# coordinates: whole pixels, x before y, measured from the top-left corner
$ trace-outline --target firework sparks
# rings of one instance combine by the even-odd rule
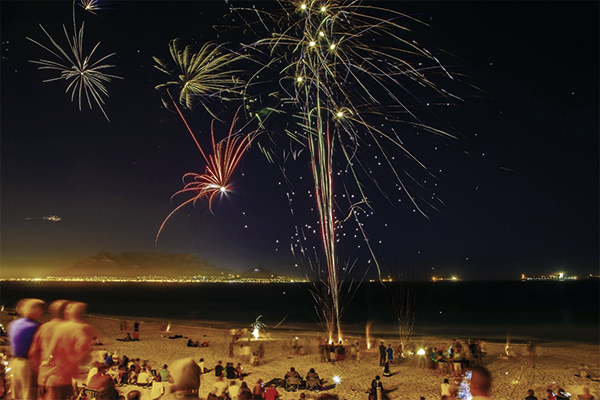
[[[179,90],[179,103],[189,109],[193,109],[199,101],[214,119],[219,119],[210,109],[204,99],[211,97],[222,99],[228,95],[234,95],[240,84],[236,79],[231,78],[241,71],[230,70],[226,69],[241,57],[231,52],[226,51],[221,47],[210,43],[204,44],[197,54],[193,52],[193,47],[189,45],[182,49],[181,39],[172,39],[169,44],[170,53],[176,65],[176,70],[171,69],[168,65],[157,57],[153,57],[156,63],[155,67],[175,80],[156,86],[157,90],[166,91],[170,94],[170,90]],[[163,104],[170,109],[170,102],[163,96]]]
[[[262,38],[246,46],[246,50],[255,52],[258,59],[267,58],[262,67],[248,82],[248,90],[258,87],[255,83],[273,73],[282,93],[280,107],[286,107],[297,122],[296,129],[285,129],[289,136],[309,150],[313,187],[310,194],[316,204],[318,228],[308,228],[320,236],[322,252],[313,251],[318,265],[326,266],[326,278],[317,271],[313,296],[317,303],[315,307],[332,339],[334,331],[341,339],[340,258],[337,248],[339,227],[349,219],[354,219],[374,263],[381,274],[374,252],[359,217],[371,204],[365,192],[364,177],[371,179],[380,190],[372,168],[359,156],[366,155],[380,159],[379,164],[389,168],[390,174],[418,211],[425,214],[405,183],[392,153],[398,152],[413,165],[426,169],[423,163],[406,148],[402,139],[392,127],[402,125],[411,133],[429,133],[444,138],[455,137],[423,122],[425,116],[432,112],[424,106],[425,112],[415,111],[415,107],[424,105],[413,92],[428,90],[428,96],[448,98],[446,103],[457,101],[458,97],[438,88],[427,76],[431,72],[454,79],[434,55],[405,36],[410,30],[398,21],[419,22],[401,13],[363,5],[359,2],[330,2],[304,1],[284,3],[282,12],[270,12],[254,8],[246,11],[259,18],[254,22],[244,19],[246,26]],[[341,192],[348,201],[347,212],[336,199],[336,192]],[[352,179],[336,179],[338,169]],[[242,17],[244,9],[237,9]],[[308,253],[301,247],[301,254]]]
[[[237,113],[231,124],[228,136],[223,140],[216,143],[214,132],[214,120],[211,125],[212,153],[207,155],[199,144],[177,105],[174,103],[182,119],[185,123],[204,159],[206,163],[205,171],[201,174],[195,173],[188,173],[183,176],[184,188],[173,195],[192,193],[194,196],[187,200],[178,206],[165,218],[158,231],[155,241],[156,243],[166,223],[173,214],[184,206],[190,203],[194,203],[203,198],[208,198],[209,208],[212,212],[212,205],[216,196],[221,195],[225,195],[231,188],[231,178],[242,157],[251,143],[253,132],[247,135],[237,134],[233,131],[237,120]]]
[[[60,76],[44,80],[46,82],[65,80],[68,84],[65,92],[70,93],[72,102],[77,95],[80,111],[83,97],[87,100],[88,107],[92,110],[92,99],[100,109],[107,120],[109,119],[104,109],[104,96],[108,97],[108,91],[105,85],[113,78],[122,79],[121,77],[104,73],[103,69],[114,67],[114,65],[101,63],[117,53],[112,53],[102,57],[93,63],[92,59],[101,42],[96,44],[88,55],[84,54],[83,46],[84,28],[84,22],[78,32],[74,20],[74,34],[71,39],[64,24],[63,29],[70,50],[64,50],[40,24],[42,30],[50,41],[54,50],[29,37],[26,38],[41,47],[56,57],[57,61],[43,59],[29,61],[35,64],[39,65],[38,70],[55,70],[60,72]]]

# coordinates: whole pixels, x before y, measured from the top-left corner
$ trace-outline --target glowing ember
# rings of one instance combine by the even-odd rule
[[[366,335],[367,349],[370,350],[371,346],[370,330],[371,324],[369,321],[366,326]]]

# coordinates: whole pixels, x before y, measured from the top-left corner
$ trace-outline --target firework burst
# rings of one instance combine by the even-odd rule
[[[78,32],[74,20],[74,35],[70,37],[64,24],[63,29],[68,45],[69,51],[64,50],[40,24],[42,30],[50,41],[54,50],[29,37],[27,39],[41,47],[53,55],[58,60],[51,60],[41,59],[36,61],[29,60],[33,63],[39,65],[38,70],[59,70],[60,76],[44,80],[44,82],[63,80],[68,83],[65,93],[70,93],[72,102],[77,97],[80,111],[82,107],[82,99],[85,98],[90,109],[92,109],[92,101],[98,106],[107,120],[109,119],[103,107],[105,103],[103,97],[108,97],[108,91],[105,85],[113,78],[122,79],[121,77],[104,73],[103,70],[115,66],[108,64],[101,64],[116,53],[112,53],[102,57],[96,61],[92,61],[94,55],[100,44],[99,41],[89,54],[85,55],[83,47],[84,29],[84,22]]]
[[[210,43],[204,44],[197,54],[193,50],[193,46],[189,45],[182,48],[181,39],[172,39],[169,44],[170,53],[177,69],[171,69],[168,64],[155,57],[156,68],[175,80],[156,86],[157,90],[169,92],[174,91],[179,91],[179,103],[189,109],[193,109],[196,104],[201,103],[214,119],[219,119],[208,106],[206,100],[210,98],[225,99],[229,96],[235,96],[238,92],[236,88],[240,88],[240,82],[233,77],[241,71],[227,69],[241,56],[226,50],[222,47]],[[163,97],[163,103],[165,107],[170,108],[169,98]]]
[[[259,38],[244,49],[262,63],[262,67],[248,82],[248,91],[254,90],[269,77],[278,85],[280,107],[288,110],[296,124],[284,131],[294,140],[308,150],[313,183],[312,195],[316,204],[318,231],[322,248],[317,264],[326,266],[324,279],[319,270],[313,282],[322,289],[315,291],[316,307],[332,340],[334,332],[341,340],[340,259],[337,248],[338,230],[345,222],[354,221],[379,272],[374,252],[359,217],[371,208],[363,180],[370,179],[380,188],[373,170],[365,158],[378,158],[380,165],[388,168],[387,174],[405,193],[418,211],[425,215],[403,178],[415,179],[405,169],[398,167],[395,154],[412,165],[426,170],[425,166],[406,146],[398,130],[403,130],[404,135],[426,133],[435,135],[437,140],[454,137],[448,133],[430,126],[423,121],[434,114],[415,93],[426,93],[426,100],[444,98],[447,104],[460,99],[438,87],[428,76],[436,75],[440,78],[455,79],[433,54],[408,37],[410,29],[406,26],[421,23],[406,15],[355,1],[343,2],[307,1],[284,2],[282,10],[274,12],[256,9],[235,9],[244,20],[245,25]],[[349,202],[345,206],[334,198],[338,192]],[[337,180],[338,171],[343,171],[344,178]],[[299,232],[298,237],[305,237],[305,232]],[[303,256],[309,253],[301,248]]]
[[[188,173],[183,176],[184,188],[173,195],[174,197],[180,194],[189,194],[193,196],[174,209],[165,219],[159,229],[155,241],[157,242],[160,234],[166,223],[174,213],[184,206],[190,203],[195,204],[199,199],[207,198],[211,212],[213,202],[217,196],[226,195],[231,188],[231,178],[242,157],[251,143],[254,132],[244,135],[233,131],[237,120],[237,113],[234,118],[227,136],[223,141],[215,141],[214,126],[214,120],[211,125],[212,153],[208,155],[199,144],[177,105],[173,102],[194,140],[206,163],[205,171],[201,174],[195,173]]]

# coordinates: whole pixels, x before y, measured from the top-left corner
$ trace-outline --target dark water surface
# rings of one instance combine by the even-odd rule
[[[599,343],[600,309],[600,282],[596,280],[580,280],[568,282],[424,282],[407,284],[389,283],[384,287],[379,283],[366,283],[342,290],[343,322],[345,332],[364,335],[367,322],[371,323],[371,332],[381,336],[394,336],[398,311],[391,299],[410,298],[409,306],[416,312],[414,335],[433,335],[446,337],[477,338],[502,341],[509,334],[512,341],[569,341]],[[261,314],[261,321],[271,329],[296,330],[302,329],[315,330],[320,328],[311,294],[312,285],[307,283],[273,284],[186,283],[149,283],[11,282],[0,282],[0,303],[11,309],[20,298],[35,297],[49,302],[61,298],[86,302],[90,314],[134,319],[229,327],[248,327]]]

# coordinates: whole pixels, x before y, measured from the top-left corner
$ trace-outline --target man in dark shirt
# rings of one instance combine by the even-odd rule
[[[531,389],[528,390],[528,396],[524,399],[527,400],[538,400],[534,395],[534,391]]]
[[[221,361],[218,361],[218,363],[215,367],[215,376],[218,377],[222,375],[223,373],[224,368]]]
[[[383,341],[382,343],[381,341],[380,347],[379,345],[380,358],[379,360],[380,366],[384,366],[384,365],[386,361],[386,348]]]

